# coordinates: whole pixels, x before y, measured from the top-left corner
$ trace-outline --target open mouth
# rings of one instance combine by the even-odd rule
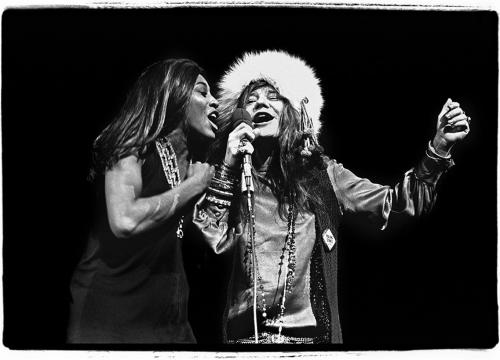
[[[217,111],[214,111],[207,116],[209,120],[209,122],[213,130],[216,131],[218,130],[218,126],[216,124],[217,118],[218,120],[219,115]]]
[[[260,112],[254,115],[256,116],[253,117],[253,121],[255,124],[259,124],[268,122],[274,119],[275,118],[271,115],[265,112]]]

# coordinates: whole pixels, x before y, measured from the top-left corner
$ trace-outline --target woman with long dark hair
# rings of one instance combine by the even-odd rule
[[[404,174],[400,182],[393,187],[379,185],[358,177],[334,160],[326,157],[316,138],[321,127],[320,114],[323,103],[319,82],[313,70],[301,59],[280,51],[266,51],[258,53],[247,53],[232,65],[220,82],[220,137],[214,143],[211,161],[217,165],[215,174],[204,198],[196,205],[194,221],[217,254],[232,250],[234,257],[224,318],[224,340],[230,343],[343,343],[338,311],[337,282],[337,248],[339,223],[345,213],[358,213],[373,221],[382,229],[388,226],[394,212],[414,216],[429,212],[435,201],[437,180],[453,164],[450,153],[451,147],[468,134],[470,119],[455,101],[448,100],[438,118],[435,135],[421,161]],[[241,174],[240,166],[244,154],[252,154],[253,182]],[[243,121],[239,123],[232,113],[242,114]],[[253,186],[253,197],[247,197]]]
[[[92,174],[96,188],[98,209],[85,251],[74,273],[71,284],[72,300],[68,333],[69,343],[191,343],[195,341],[187,316],[188,288],[181,250],[184,229],[190,222],[183,219],[195,201],[205,190],[213,174],[213,168],[204,162],[208,145],[215,136],[218,103],[212,96],[202,69],[193,61],[185,59],[170,59],[150,65],[140,76],[130,91],[118,116],[103,131],[94,142],[94,163]]]

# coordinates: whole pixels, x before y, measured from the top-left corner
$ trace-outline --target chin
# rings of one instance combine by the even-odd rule
[[[203,137],[209,139],[215,139],[216,135],[215,134],[212,130],[209,130],[204,133],[200,135]]]
[[[277,137],[279,136],[279,129],[274,127],[263,127],[258,130],[260,130],[260,134],[259,137],[264,137],[268,138]]]
[[[194,141],[201,141],[203,142],[207,140],[211,140],[215,139],[215,134],[213,131],[209,130],[207,130],[200,132],[201,131],[192,132],[191,137],[192,137]]]

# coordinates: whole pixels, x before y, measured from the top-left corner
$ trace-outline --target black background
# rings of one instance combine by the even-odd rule
[[[11,348],[63,349],[69,296],[68,283],[86,235],[91,215],[91,188],[86,182],[92,141],[118,110],[129,87],[146,66],[165,57],[188,57],[200,63],[207,71],[212,88],[226,67],[244,51],[280,48],[300,56],[317,70],[325,98],[321,141],[329,155],[360,176],[367,177],[376,182],[392,184],[419,159],[434,132],[437,114],[448,97],[459,102],[473,120],[471,135],[453,151],[456,165],[442,180],[436,209],[428,219],[406,222],[382,233],[349,219],[343,229],[339,251],[341,255],[340,306],[345,345],[341,349],[489,348],[498,342],[496,208],[497,114],[497,15],[493,12],[353,10],[286,8],[193,8],[153,10],[97,10],[63,9],[8,10],[3,13],[2,103],[4,232],[3,251],[4,277],[4,344]],[[188,349],[214,349],[208,345],[199,345]]]

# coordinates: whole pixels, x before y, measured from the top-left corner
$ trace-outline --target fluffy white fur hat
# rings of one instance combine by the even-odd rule
[[[315,76],[315,71],[300,58],[280,50],[267,50],[260,52],[248,52],[235,61],[225,73],[219,83],[219,90],[220,113],[222,118],[229,118],[237,106],[238,99],[247,86],[252,82],[258,80],[265,80],[275,87],[281,95],[287,98],[299,113],[301,108],[300,103],[302,99],[307,98],[306,110],[313,123],[315,134],[319,133],[321,126],[320,117],[323,101],[319,79]]]

